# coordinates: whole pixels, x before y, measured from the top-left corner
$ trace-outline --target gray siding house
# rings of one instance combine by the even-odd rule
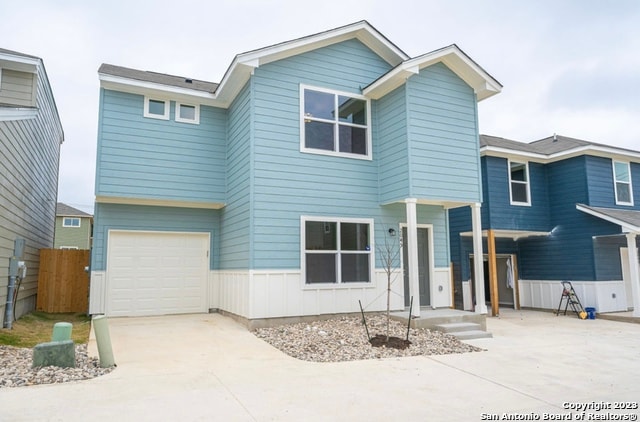
[[[93,219],[92,215],[65,204],[58,202],[56,208],[56,216],[55,231],[54,248],[59,249],[74,249],[87,250],[91,248],[91,243]]]
[[[64,138],[63,130],[51,88],[42,59],[10,50],[0,49],[0,319],[4,324],[6,307],[12,299],[8,293],[10,260],[15,254],[15,239],[24,239],[24,250],[16,258],[24,263],[27,269],[24,279],[20,279],[13,313],[18,317],[35,308],[39,265],[39,249],[53,247],[60,146]]]

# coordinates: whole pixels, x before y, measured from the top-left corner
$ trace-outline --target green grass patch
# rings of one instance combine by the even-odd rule
[[[58,322],[67,322],[72,324],[72,340],[77,344],[83,344],[88,342],[91,325],[91,318],[83,313],[47,313],[34,311],[13,322],[13,327],[11,330],[7,329],[0,329],[0,344],[9,346],[31,348],[38,344],[51,341],[54,324]]]

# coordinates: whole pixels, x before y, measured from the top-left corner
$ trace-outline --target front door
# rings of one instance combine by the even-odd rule
[[[421,307],[430,305],[429,254],[429,245],[428,228],[419,228],[417,230],[418,256],[419,290]],[[409,308],[411,296],[409,286],[408,267],[408,248],[403,246],[404,289],[405,306]],[[406,245],[407,233],[407,228],[403,227],[402,231],[403,241],[403,245]]]

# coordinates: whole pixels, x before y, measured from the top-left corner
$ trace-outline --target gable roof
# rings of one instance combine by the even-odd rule
[[[60,202],[56,203],[56,216],[75,217],[85,217],[89,218],[93,217],[92,215]]]
[[[404,83],[408,77],[418,73],[422,69],[439,62],[444,64],[469,85],[473,88],[479,101],[501,92],[502,85],[473,60],[456,45],[452,45],[427,53],[412,59],[405,60],[390,71],[364,89],[363,94],[377,100]]]
[[[555,135],[535,141],[527,143],[486,135],[480,135],[480,154],[507,158],[513,156],[523,157],[529,160],[544,163],[557,161],[581,155],[591,155],[612,158],[631,159],[640,160],[640,151],[616,147],[559,135]]]
[[[202,104],[227,108],[249,79],[255,68],[262,65],[351,39],[357,39],[395,68],[363,90],[365,94],[377,99],[401,84],[407,76],[426,66],[439,62],[444,63],[477,91],[479,101],[499,92],[502,86],[455,45],[450,46],[412,59],[365,20],[315,34],[276,44],[236,55],[219,84],[193,80],[190,84],[181,77],[152,72],[148,72],[111,65],[103,64],[98,71],[101,87],[139,94],[170,92],[175,96],[197,97]]]

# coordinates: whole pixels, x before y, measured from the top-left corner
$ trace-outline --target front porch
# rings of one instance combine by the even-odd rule
[[[422,308],[419,317],[412,317],[409,321],[409,310],[399,311],[391,313],[391,319],[398,321],[405,324],[409,324],[413,328],[424,328],[432,330],[441,331],[451,334],[462,340],[481,338],[492,337],[491,333],[486,331],[486,314],[477,313],[447,308],[440,309]]]

